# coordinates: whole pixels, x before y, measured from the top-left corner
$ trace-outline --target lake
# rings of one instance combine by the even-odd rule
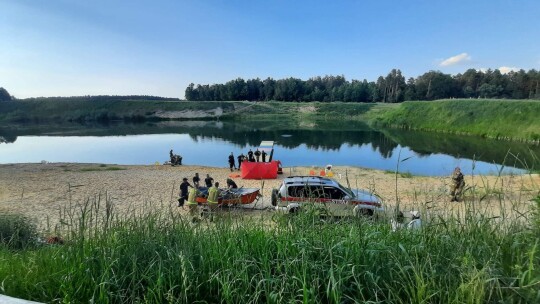
[[[284,167],[299,166],[311,166],[322,167],[328,164],[340,166],[354,166],[393,171],[399,166],[399,171],[420,175],[440,176],[450,174],[457,165],[467,174],[522,173],[530,169],[538,169],[539,146],[522,143],[491,140],[476,137],[396,130],[374,130],[361,123],[314,122],[292,126],[275,121],[249,122],[186,121],[137,124],[111,124],[107,125],[93,124],[21,125],[0,128],[0,163],[66,162],[121,164],[129,165],[136,164],[145,165],[167,161],[170,148],[182,155],[184,164],[224,167],[228,167],[227,158],[231,151],[236,156],[240,153],[246,154],[249,149],[255,150],[262,140],[272,140],[276,142],[274,157],[282,162]]]

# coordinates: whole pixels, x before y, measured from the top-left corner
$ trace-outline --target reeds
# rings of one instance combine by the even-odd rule
[[[148,204],[141,210],[118,211],[107,194],[68,206],[61,214],[63,224],[50,231],[65,236],[65,245],[51,245],[15,251],[4,247],[0,250],[0,293],[45,302],[138,303],[351,303],[360,302],[383,303],[539,303],[540,296],[540,192],[533,202],[520,200],[525,197],[517,193],[510,194],[501,182],[491,185],[485,182],[483,191],[467,195],[463,209],[453,213],[433,212],[432,216],[425,216],[422,230],[392,230],[385,219],[346,218],[323,222],[315,209],[293,215],[272,214],[263,210],[260,217],[243,215],[239,212],[222,211],[216,222],[203,221],[194,225],[173,206]],[[502,210],[495,218],[483,204],[489,199],[500,202]],[[418,200],[430,199],[430,193],[417,193]],[[512,208],[503,208],[503,200],[512,198]],[[530,204],[530,210],[519,205]]]
[[[467,302],[533,302],[539,299],[540,269],[539,239],[527,223],[517,222],[510,225],[498,225],[486,218],[467,216],[464,221],[451,218],[431,222],[421,231],[399,231],[393,234],[386,223],[353,218],[325,224],[308,213],[283,218],[271,224],[264,219],[224,217],[217,223],[203,223],[193,226],[172,209],[167,213],[155,210],[136,215],[116,216],[114,209],[105,212],[101,207],[90,202],[79,208],[79,221],[72,220],[66,245],[43,247],[37,250],[20,251],[15,254],[5,249],[0,254],[0,276],[3,282],[0,292],[33,300],[46,301],[113,303],[138,302],[160,303],[169,302],[279,303],[286,302],[325,303],[358,302],[414,303]]]

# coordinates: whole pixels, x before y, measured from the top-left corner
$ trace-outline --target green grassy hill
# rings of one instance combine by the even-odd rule
[[[146,100],[96,101],[87,101],[67,98],[60,100],[25,100],[0,103],[0,122],[47,122],[76,121],[80,122],[95,121],[102,122],[118,120],[131,121],[180,119],[198,119],[213,118],[217,115],[216,110],[221,108],[220,113],[234,112],[237,102],[197,102],[163,101]]]
[[[452,100],[404,102],[398,107],[370,116],[371,124],[378,127],[396,127],[409,129],[476,135],[489,138],[532,141],[536,142],[540,141],[540,101],[472,100]]]

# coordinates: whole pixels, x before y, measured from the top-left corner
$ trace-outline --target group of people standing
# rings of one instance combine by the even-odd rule
[[[192,179],[193,185],[189,183],[188,179],[184,177],[180,186],[180,190],[178,202],[178,207],[183,207],[187,199],[187,205],[189,209],[189,213],[193,220],[197,219],[198,207],[197,197],[203,192],[200,190],[207,190],[207,203],[210,209],[211,221],[218,206],[218,201],[221,191],[219,188],[219,182],[214,182],[214,180],[208,173],[204,181],[206,188],[200,186],[200,177],[198,173],[195,173],[195,175]],[[226,181],[227,189],[234,189],[238,188],[237,184],[229,177]]]
[[[251,149],[247,152],[247,156],[242,153],[241,154],[237,156],[238,166],[236,166],[235,162],[235,158],[233,152],[231,152],[228,158],[228,161],[231,172],[234,170],[240,170],[241,166],[244,161],[253,162],[266,162],[267,156],[268,155],[265,150],[260,151],[258,148],[254,153]]]

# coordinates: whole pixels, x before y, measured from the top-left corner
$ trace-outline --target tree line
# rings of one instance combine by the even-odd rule
[[[147,95],[91,95],[81,96],[59,97],[36,97],[21,99],[17,99],[9,94],[7,90],[0,86],[0,101],[10,101],[14,100],[33,101],[43,102],[72,101],[84,101],[95,102],[108,101],[112,102],[119,101],[180,101],[180,98],[175,98],[163,97]]]
[[[0,87],[0,102],[3,101],[10,101],[12,100],[12,96],[9,94],[7,90],[2,87]]]
[[[82,96],[60,97],[43,97],[27,98],[23,100],[28,101],[83,101],[96,102],[105,101],[109,101],[113,102],[118,101],[179,101],[179,98],[172,98],[155,96],[143,95],[99,95],[93,96],[90,95],[86,96]]]
[[[293,101],[306,102],[315,101],[330,102],[334,101],[357,102],[377,102],[394,103],[409,100],[430,100],[456,98],[540,99],[540,72],[533,69],[528,71],[520,70],[503,74],[498,69],[483,71],[471,69],[462,74],[452,75],[443,73],[439,71],[429,71],[416,78],[411,77],[406,80],[399,69],[393,69],[386,77],[380,76],[375,83],[364,80],[346,80],[344,76],[317,76],[304,81],[293,77],[276,80],[269,78],[262,80],[258,78],[245,80],[241,78],[229,81],[224,84],[200,85],[190,84],[185,91],[185,98],[190,101],[234,101],[238,100],[261,101]]]

